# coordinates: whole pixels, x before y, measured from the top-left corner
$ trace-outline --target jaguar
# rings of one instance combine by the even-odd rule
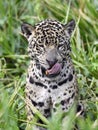
[[[30,59],[26,81],[26,85],[25,89],[26,97],[27,117],[29,121],[33,119],[34,115],[35,115],[30,106],[31,103],[41,114],[47,118],[51,117],[51,111],[55,112],[59,105],[60,109],[64,112],[68,112],[71,109],[75,102],[77,102],[78,98],[78,89],[77,78],[75,70],[72,61],[71,57],[71,53],[70,40],[75,27],[75,22],[74,20],[70,20],[67,24],[63,24],[55,20],[49,19],[45,19],[47,20],[42,21],[37,24],[33,26],[30,24],[23,22],[21,26],[21,30],[24,37],[27,39],[28,43],[28,52]],[[47,129],[41,127],[35,126],[37,127],[33,130],[45,130]]]

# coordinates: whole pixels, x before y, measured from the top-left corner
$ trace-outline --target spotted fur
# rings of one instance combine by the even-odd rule
[[[77,80],[75,72],[72,61],[70,55],[71,51],[70,44],[70,38],[73,31],[75,27],[75,22],[76,21],[72,20],[66,24],[62,24],[59,22],[55,20],[45,20],[34,26],[31,25],[27,23],[23,23],[21,28],[23,34],[26,38],[29,44],[28,47],[28,52],[31,60],[29,65],[28,72],[26,87],[26,98],[27,108],[28,118],[30,121],[33,117],[34,113],[31,109],[29,103],[30,102],[34,106],[47,118],[51,116],[51,110],[56,111],[58,104],[64,112],[70,111],[69,110],[73,105],[77,99],[77,92],[78,94],[77,87]],[[50,75],[46,75],[46,70],[48,69],[56,63],[60,63],[62,68],[59,73]]]

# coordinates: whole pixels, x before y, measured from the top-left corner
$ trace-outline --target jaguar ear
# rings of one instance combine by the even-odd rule
[[[71,36],[72,33],[75,27],[75,22],[76,21],[72,20],[65,25],[64,26],[68,34]]]
[[[29,38],[29,37],[32,33],[34,31],[34,27],[31,25],[27,23],[23,23],[21,26],[21,30],[23,35],[27,38]]]

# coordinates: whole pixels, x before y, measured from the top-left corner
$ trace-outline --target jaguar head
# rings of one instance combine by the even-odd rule
[[[31,59],[35,61],[44,71],[44,72],[47,76],[54,75],[58,75],[60,72],[62,68],[65,59],[66,60],[67,55],[68,56],[70,56],[70,38],[73,31],[75,27],[75,22],[76,21],[72,20],[66,24],[65,25],[58,22],[59,21],[51,20],[45,20],[34,26],[31,25],[27,23],[23,23],[21,27],[22,32],[24,36],[27,40],[29,44],[28,49],[29,54]]]

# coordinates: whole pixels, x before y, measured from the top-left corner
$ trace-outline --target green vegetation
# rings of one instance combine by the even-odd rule
[[[20,27],[22,22],[25,21],[29,23],[34,24],[44,19],[56,19],[63,23],[65,23],[71,19],[74,19],[76,22],[76,26],[75,30],[73,34],[71,45],[72,49],[72,56],[73,60],[77,73],[80,95],[83,102],[86,108],[86,119],[80,119],[79,117],[73,116],[73,112],[70,112],[69,117],[67,121],[64,126],[64,130],[69,130],[73,127],[72,122],[77,121],[77,126],[83,130],[98,130],[98,1],[96,0],[0,0],[0,130],[24,130],[27,123],[26,118],[25,101],[24,99],[25,95],[24,90],[25,84],[25,80],[27,67],[29,63],[29,59],[27,55],[27,41],[22,37],[20,33],[21,31]],[[53,114],[52,118],[48,121],[38,112],[36,112],[39,117],[44,121],[46,125],[42,124],[50,130],[61,130],[62,115],[59,111],[56,116]],[[28,126],[27,130],[30,130]],[[31,123],[34,124],[33,120]]]

